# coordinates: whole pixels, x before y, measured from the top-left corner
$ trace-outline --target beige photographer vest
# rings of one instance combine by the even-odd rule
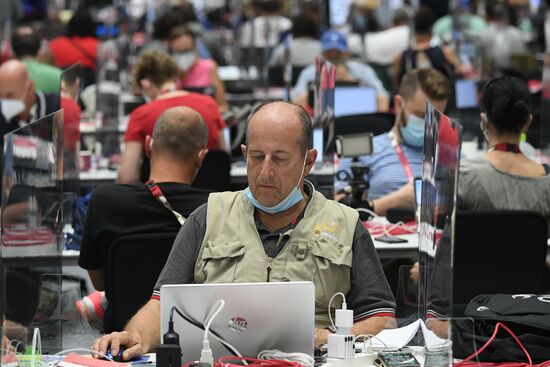
[[[280,235],[280,241],[286,233],[290,236],[285,246],[275,258],[268,257],[265,252],[254,221],[254,207],[242,192],[211,193],[208,200],[206,233],[195,266],[195,283],[250,282],[313,281],[315,285],[315,319],[317,327],[329,327],[328,302],[334,293],[339,292],[346,294],[350,289],[350,274],[352,263],[352,242],[358,219],[357,211],[334,201],[329,200],[313,189],[313,195],[305,210],[304,216],[295,227]],[[340,307],[342,298],[336,296],[331,307]]]

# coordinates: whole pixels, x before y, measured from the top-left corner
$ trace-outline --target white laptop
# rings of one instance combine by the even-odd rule
[[[189,284],[165,285],[161,287],[161,337],[167,332],[171,309],[174,305],[186,316],[204,326],[208,315],[221,298],[225,301],[225,306],[213,321],[210,329],[238,350],[242,356],[255,357],[263,350],[276,349],[286,352],[299,352],[313,355],[314,339],[315,292],[313,282],[272,282],[268,283],[249,283]],[[183,357],[183,361],[199,361],[204,331],[184,320],[174,311],[174,330],[179,334]],[[215,361],[221,356],[229,356],[233,354],[210,334],[209,339]]]

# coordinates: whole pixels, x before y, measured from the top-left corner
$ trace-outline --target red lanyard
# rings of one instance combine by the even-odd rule
[[[401,147],[393,137],[392,139],[392,144],[399,159],[404,169],[407,179],[410,183],[414,181],[414,177],[407,159]]]
[[[521,151],[518,145],[517,144],[509,143],[499,143],[489,148],[488,152],[495,151],[500,151],[517,153],[521,153]]]
[[[180,224],[181,225],[185,224],[186,218],[179,213],[174,210],[170,204],[160,188],[154,181],[150,180],[145,183],[145,185],[158,202],[160,202],[164,207],[172,212]]]

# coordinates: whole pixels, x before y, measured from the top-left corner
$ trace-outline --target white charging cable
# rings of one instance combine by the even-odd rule
[[[212,367],[214,362],[213,357],[212,351],[209,344],[208,335],[211,325],[216,316],[219,314],[225,305],[225,301],[223,299],[219,299],[215,306],[215,310],[210,317],[207,317],[206,325],[204,330],[203,343],[201,353],[200,362],[207,363]]]
[[[336,292],[331,298],[329,302],[328,308],[328,312],[329,318],[332,328],[336,333],[344,335],[348,335],[352,333],[353,321],[353,310],[348,310],[345,295],[341,292]],[[339,294],[343,299],[342,305],[340,309],[335,309],[335,323],[333,320],[331,314],[331,305],[334,299]]]
[[[286,353],[279,350],[273,349],[275,350],[266,350],[262,351],[257,355],[258,359],[267,360],[281,360],[301,363],[305,367],[314,367],[314,358],[310,355],[303,353],[296,352],[292,353]]]

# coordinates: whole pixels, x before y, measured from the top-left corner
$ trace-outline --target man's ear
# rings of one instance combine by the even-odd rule
[[[145,139],[145,143],[144,148],[147,158],[150,158],[152,150],[153,138],[149,135],[147,135]]]
[[[205,158],[206,154],[208,153],[208,149],[204,148],[205,149],[201,149],[198,154],[198,159],[197,161],[198,167],[201,167]]]
[[[247,146],[243,144],[241,144],[241,151],[245,160],[246,162],[247,160]]]
[[[313,167],[316,161],[318,154],[319,154],[316,149],[308,149],[306,152],[306,156],[304,170],[304,177],[308,175]]]
[[[488,128],[488,120],[487,116],[485,112],[481,112],[480,115],[480,123],[483,128],[486,129]]]
[[[403,102],[404,102],[403,97],[398,94],[397,93],[394,97],[394,107],[396,111],[396,116],[401,111]]]

